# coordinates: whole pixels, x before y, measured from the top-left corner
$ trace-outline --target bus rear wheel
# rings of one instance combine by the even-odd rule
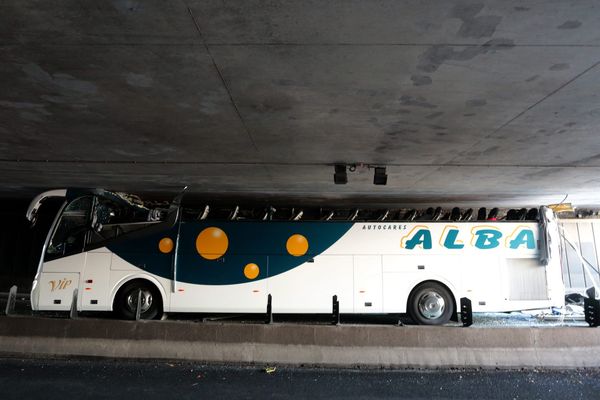
[[[451,293],[441,284],[434,282],[425,282],[414,289],[409,297],[408,306],[409,316],[417,323],[423,325],[441,325],[447,323],[451,318],[454,307]]]
[[[155,286],[149,282],[144,280],[136,280],[127,283],[120,289],[116,296],[113,309],[120,318],[125,319],[135,319],[138,301],[140,297],[140,319],[156,319],[161,317],[162,313],[162,306],[161,295]]]

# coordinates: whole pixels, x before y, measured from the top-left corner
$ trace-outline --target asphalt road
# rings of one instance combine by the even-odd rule
[[[303,399],[394,398],[427,399],[596,399],[600,398],[600,370],[561,371],[443,370],[438,371],[346,370],[277,367],[271,374],[265,371],[266,366],[247,367],[233,366],[209,366],[195,363],[147,362],[135,362],[112,360],[65,360],[0,358],[0,399],[71,399],[75,398],[108,399],[258,399],[271,398],[278,399],[299,398]]]

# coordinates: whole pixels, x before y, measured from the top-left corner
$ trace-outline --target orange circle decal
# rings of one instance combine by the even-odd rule
[[[214,260],[223,256],[227,251],[229,242],[226,233],[218,227],[210,227],[205,229],[197,236],[196,245],[197,252],[204,258],[210,260]]]
[[[256,278],[259,274],[260,270],[257,264],[253,263],[250,263],[245,266],[243,273],[244,272],[245,277],[251,280]]]
[[[308,242],[306,238],[302,235],[298,234],[294,234],[287,239],[286,248],[289,254],[293,256],[302,256],[306,254],[308,250]]]
[[[161,253],[167,254],[170,253],[173,249],[174,248],[174,244],[172,239],[168,237],[165,237],[159,241],[158,247]]]

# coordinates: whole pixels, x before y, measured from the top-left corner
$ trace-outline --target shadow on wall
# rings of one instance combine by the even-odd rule
[[[40,209],[36,225],[31,227],[25,216],[30,199],[1,199],[0,204],[0,292],[7,292],[12,285],[17,285],[19,293],[26,293],[30,291],[32,282],[36,272],[42,247],[49,228],[61,204],[61,200],[47,200]]]

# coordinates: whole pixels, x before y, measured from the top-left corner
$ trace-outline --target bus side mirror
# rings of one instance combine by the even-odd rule
[[[35,210],[29,215],[30,226],[34,227],[37,221],[38,215],[38,214],[37,210]]]

